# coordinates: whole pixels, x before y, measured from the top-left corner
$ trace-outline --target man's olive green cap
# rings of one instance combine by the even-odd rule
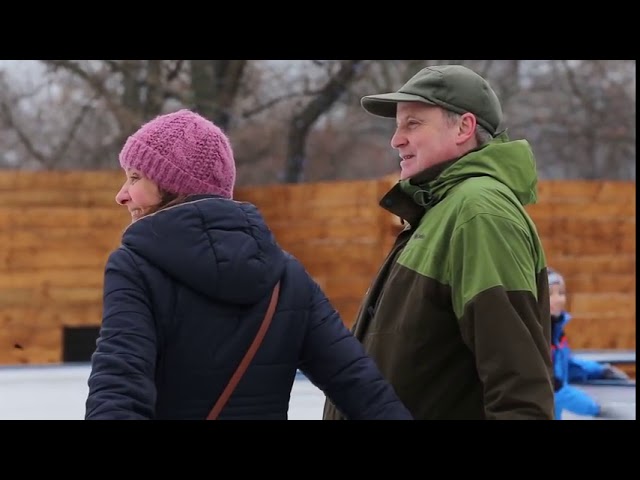
[[[423,68],[401,87],[398,92],[366,96],[361,99],[362,107],[368,112],[377,116],[395,118],[397,102],[420,102],[441,107],[459,114],[469,112],[475,115],[479,124],[489,131],[492,135],[496,134],[502,120],[502,109],[499,99],[486,80],[476,73],[468,68],[460,65],[443,65]]]

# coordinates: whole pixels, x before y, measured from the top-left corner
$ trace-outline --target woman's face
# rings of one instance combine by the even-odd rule
[[[126,180],[116,196],[116,202],[121,205],[126,206],[131,216],[133,222],[144,216],[154,209],[161,201],[161,194],[157,185],[151,180],[146,177],[140,172],[134,169],[125,170]]]
[[[558,316],[565,310],[566,302],[566,293],[564,284],[554,284],[549,286],[550,296],[550,311],[552,316]]]

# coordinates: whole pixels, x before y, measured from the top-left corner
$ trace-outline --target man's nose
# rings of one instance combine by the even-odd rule
[[[391,144],[392,148],[397,149],[401,147],[406,144],[406,137],[401,136],[397,131],[396,131],[392,137],[391,140]]]

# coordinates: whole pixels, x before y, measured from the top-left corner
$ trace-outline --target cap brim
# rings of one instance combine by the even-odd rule
[[[395,118],[396,116],[397,103],[402,102],[419,102],[431,105],[435,105],[434,103],[418,95],[395,92],[385,94],[365,96],[361,100],[362,107],[369,113],[380,117]]]

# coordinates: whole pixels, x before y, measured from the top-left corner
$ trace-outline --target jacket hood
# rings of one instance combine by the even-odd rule
[[[283,273],[286,255],[278,245],[257,208],[250,204],[213,196],[194,196],[184,203],[162,210],[137,220],[124,231],[122,244],[188,287],[214,300],[236,304],[254,304],[268,294]]]
[[[423,189],[432,197],[436,199],[443,198],[449,190],[463,180],[468,178],[482,176],[491,176],[512,190],[522,205],[532,204],[536,202],[537,175],[535,158],[530,145],[526,140],[509,141],[506,131],[481,148],[470,152],[456,160],[434,167],[436,171],[435,179],[430,169],[415,177],[401,182],[403,190],[410,195],[414,194]]]

